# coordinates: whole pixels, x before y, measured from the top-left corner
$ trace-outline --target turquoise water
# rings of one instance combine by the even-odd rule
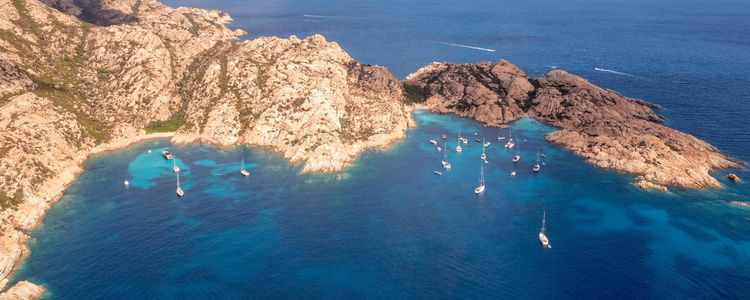
[[[634,178],[591,166],[570,153],[541,139],[553,129],[528,118],[513,123],[514,136],[520,138],[521,162],[512,164],[513,152],[502,147],[495,137],[507,135],[507,130],[483,128],[473,121],[419,111],[413,114],[419,126],[387,150],[368,150],[352,167],[337,173],[300,174],[301,164],[290,164],[268,149],[249,147],[220,148],[198,144],[179,146],[160,140],[144,142],[124,150],[89,158],[80,177],[49,212],[29,243],[32,253],[14,277],[43,284],[53,299],[108,298],[418,298],[741,298],[750,291],[750,240],[750,211],[728,205],[728,199],[748,199],[746,185],[733,185],[721,190],[657,192],[641,190],[630,185]],[[492,142],[485,167],[487,190],[477,197],[473,192],[479,177],[481,145],[474,141],[473,131]],[[448,159],[454,167],[442,176],[434,175],[443,154],[427,141],[448,133]],[[168,147],[179,159],[185,198],[175,196],[175,177],[168,162],[158,153]],[[552,249],[542,249],[536,237],[546,210]],[[461,154],[454,152],[458,128],[470,139]],[[537,147],[547,155],[539,175],[532,172]],[[249,163],[250,178],[239,175],[239,163],[243,155]],[[132,182],[128,189],[122,185],[125,177]]]
[[[418,111],[414,116],[419,126],[389,149],[364,152],[351,169],[329,174],[299,174],[302,164],[291,164],[266,148],[247,147],[176,146],[164,140],[147,141],[121,151],[99,155],[88,160],[81,175],[31,234],[31,254],[13,278],[44,284],[52,299],[111,298],[535,298],[650,298],[748,298],[750,283],[750,210],[729,205],[730,200],[750,201],[750,171],[732,169],[747,183],[733,184],[722,178],[729,170],[715,173],[726,188],[697,191],[672,188],[669,194],[632,187],[633,177],[593,167],[567,151],[543,141],[542,136],[553,129],[530,120],[514,122],[514,136],[522,136],[520,164],[511,163],[512,152],[501,147],[495,138],[506,130],[483,128],[473,121]],[[323,34],[363,63],[384,65],[399,79],[432,61],[469,62],[507,59],[536,77],[553,68],[563,68],[603,87],[665,106],[667,125],[702,138],[739,159],[750,160],[750,59],[750,3],[742,1],[611,0],[541,1],[323,1],[169,0],[167,4],[223,9],[236,19],[231,25],[249,31],[249,37]],[[480,197],[472,194],[479,177],[479,146],[471,135],[462,155],[455,154],[455,137],[460,127],[465,136],[476,132],[492,141],[485,170],[488,190]],[[448,133],[448,159],[454,168],[440,177],[431,173],[439,168],[442,155],[426,141],[439,138],[442,133]],[[166,147],[178,157],[185,198],[176,198],[173,166],[158,155]],[[536,237],[546,210],[552,249],[542,249]],[[530,171],[538,147],[547,155],[540,175]],[[243,154],[252,175],[247,179],[238,174]],[[460,45],[491,49],[495,52],[467,48]]]

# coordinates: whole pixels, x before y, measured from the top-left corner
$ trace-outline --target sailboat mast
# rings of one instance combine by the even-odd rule
[[[543,217],[543,222],[541,231],[544,232],[545,232],[546,216],[546,212],[545,210]]]
[[[447,142],[444,142],[444,148],[443,146],[444,150],[443,148],[444,152],[444,156],[443,160],[446,161],[447,159]]]
[[[537,166],[539,163],[539,157],[540,153],[539,155],[540,151],[538,147],[537,156]]]
[[[175,173],[177,174],[177,187],[180,188],[180,186],[179,173]]]
[[[486,185],[485,184],[484,176],[483,171],[483,165],[481,165],[480,176],[481,187],[482,186]]]

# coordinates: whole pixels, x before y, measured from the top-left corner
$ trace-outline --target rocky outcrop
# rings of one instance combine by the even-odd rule
[[[662,185],[656,184],[649,181],[643,180],[637,181],[639,182],[634,183],[634,185],[643,189],[652,189],[661,191],[666,192],[668,191],[668,188]]]
[[[34,284],[27,281],[21,281],[5,292],[0,295],[0,300],[22,300],[35,299],[40,297],[44,292],[44,288],[40,286]]]
[[[123,147],[145,138],[164,135],[179,143],[199,141],[218,145],[249,144],[271,146],[292,161],[305,161],[303,171],[333,171],[343,169],[361,152],[368,148],[383,147],[404,136],[405,130],[413,124],[409,107],[402,102],[403,92],[401,83],[383,68],[357,63],[337,45],[319,36],[283,39],[274,37],[235,42],[244,32],[225,27],[232,19],[221,11],[189,8],[169,8],[153,0],[11,0],[0,0],[0,201],[2,244],[0,248],[0,281],[0,289],[4,288],[8,275],[27,251],[24,245],[27,238],[21,231],[33,228],[80,171],[80,166],[89,154]],[[15,291],[31,291],[24,287]]]
[[[506,61],[501,60],[494,64],[488,63],[466,64],[461,65],[442,63],[433,63],[408,76],[404,81],[405,85],[419,88],[427,96],[425,104],[433,111],[441,113],[454,113],[458,116],[472,118],[490,126],[501,126],[525,116],[524,110],[528,107],[530,94],[534,89],[527,76],[522,70]]]
[[[732,173],[729,174],[725,176],[725,177],[731,181],[738,183],[743,181],[736,175],[737,174]]]
[[[450,113],[473,118],[489,126],[497,126],[524,117],[531,117],[561,129],[546,136],[547,140],[564,146],[596,166],[638,175],[642,182],[647,182],[691,188],[720,187],[720,183],[709,174],[712,170],[727,168],[741,168],[740,164],[707,143],[692,136],[660,125],[664,118],[651,110],[660,106],[636,99],[629,98],[612,91],[599,88],[584,79],[561,70],[550,71],[543,78],[531,79],[519,69],[502,60],[494,64],[486,63],[457,65],[445,63],[434,63],[408,76],[405,81],[406,85],[424,91],[425,105],[435,112]]]

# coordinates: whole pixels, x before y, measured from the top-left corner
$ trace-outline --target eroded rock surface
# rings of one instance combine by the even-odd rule
[[[232,19],[224,12],[183,7],[174,9],[151,0],[0,0],[0,197],[3,245],[0,249],[0,280],[6,279],[26,251],[24,230],[32,229],[80,171],[80,166],[90,153],[123,147],[157,133],[179,143],[198,141],[220,145],[249,144],[271,146],[292,161],[305,161],[303,171],[335,171],[344,168],[362,151],[368,148],[385,146],[402,137],[409,126],[413,126],[409,107],[404,104],[402,84],[382,67],[364,65],[354,60],[336,44],[318,35],[303,39],[270,37],[240,42],[234,41],[245,32],[225,27]],[[0,289],[5,288],[5,280],[0,282]]]
[[[708,173],[717,169],[742,167],[739,163],[709,144],[690,135],[659,125],[665,119],[651,110],[661,107],[638,99],[625,97],[613,91],[599,88],[584,79],[561,70],[550,71],[542,78],[533,79],[503,59],[494,64],[486,63],[456,65],[447,63],[434,63],[407,77],[404,84],[422,90],[426,105],[433,111],[443,113],[455,113],[460,116],[473,118],[489,126],[498,126],[523,117],[531,117],[561,129],[546,136],[547,140],[564,146],[596,166],[638,175],[639,179],[660,184],[692,188],[717,187],[722,185]]]

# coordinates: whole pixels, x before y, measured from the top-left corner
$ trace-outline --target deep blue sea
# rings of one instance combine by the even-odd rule
[[[267,148],[249,147],[177,146],[158,139],[88,159],[85,170],[48,213],[40,227],[30,233],[31,254],[13,278],[43,284],[50,299],[314,298],[617,299],[746,299],[750,293],[750,210],[730,205],[731,200],[750,201],[750,171],[733,169],[746,183],[732,184],[723,178],[728,169],[715,174],[726,188],[697,191],[673,188],[667,193],[635,189],[633,176],[593,167],[569,152],[542,139],[555,129],[525,118],[513,124],[514,137],[520,137],[521,163],[511,163],[514,152],[504,149],[495,137],[507,135],[507,130],[484,128],[474,121],[419,111],[413,113],[418,126],[387,150],[366,150],[352,167],[337,173],[300,174],[302,164],[292,164]],[[167,5],[222,9],[234,17],[233,27],[248,30],[248,38],[267,35],[304,37],[318,32],[338,43],[358,61],[385,66],[400,79],[433,60],[461,63],[507,59],[536,77],[556,67],[578,74],[603,87],[665,106],[667,125],[704,139],[731,155],[747,161],[750,157],[750,1],[548,1],[310,1],[168,0]],[[485,170],[487,191],[478,197],[472,192],[479,178],[481,148],[472,133],[492,141]],[[175,196],[175,174],[158,152],[167,148],[177,155],[185,197]],[[442,154],[427,142],[448,133],[448,159],[454,167],[438,177]],[[543,249],[536,238],[545,210],[552,249]],[[547,155],[539,175],[530,171],[538,148]],[[461,155],[454,152],[458,129],[470,138]],[[238,173],[243,155],[252,175],[246,179]],[[121,182],[127,178],[132,183],[128,189]]]

